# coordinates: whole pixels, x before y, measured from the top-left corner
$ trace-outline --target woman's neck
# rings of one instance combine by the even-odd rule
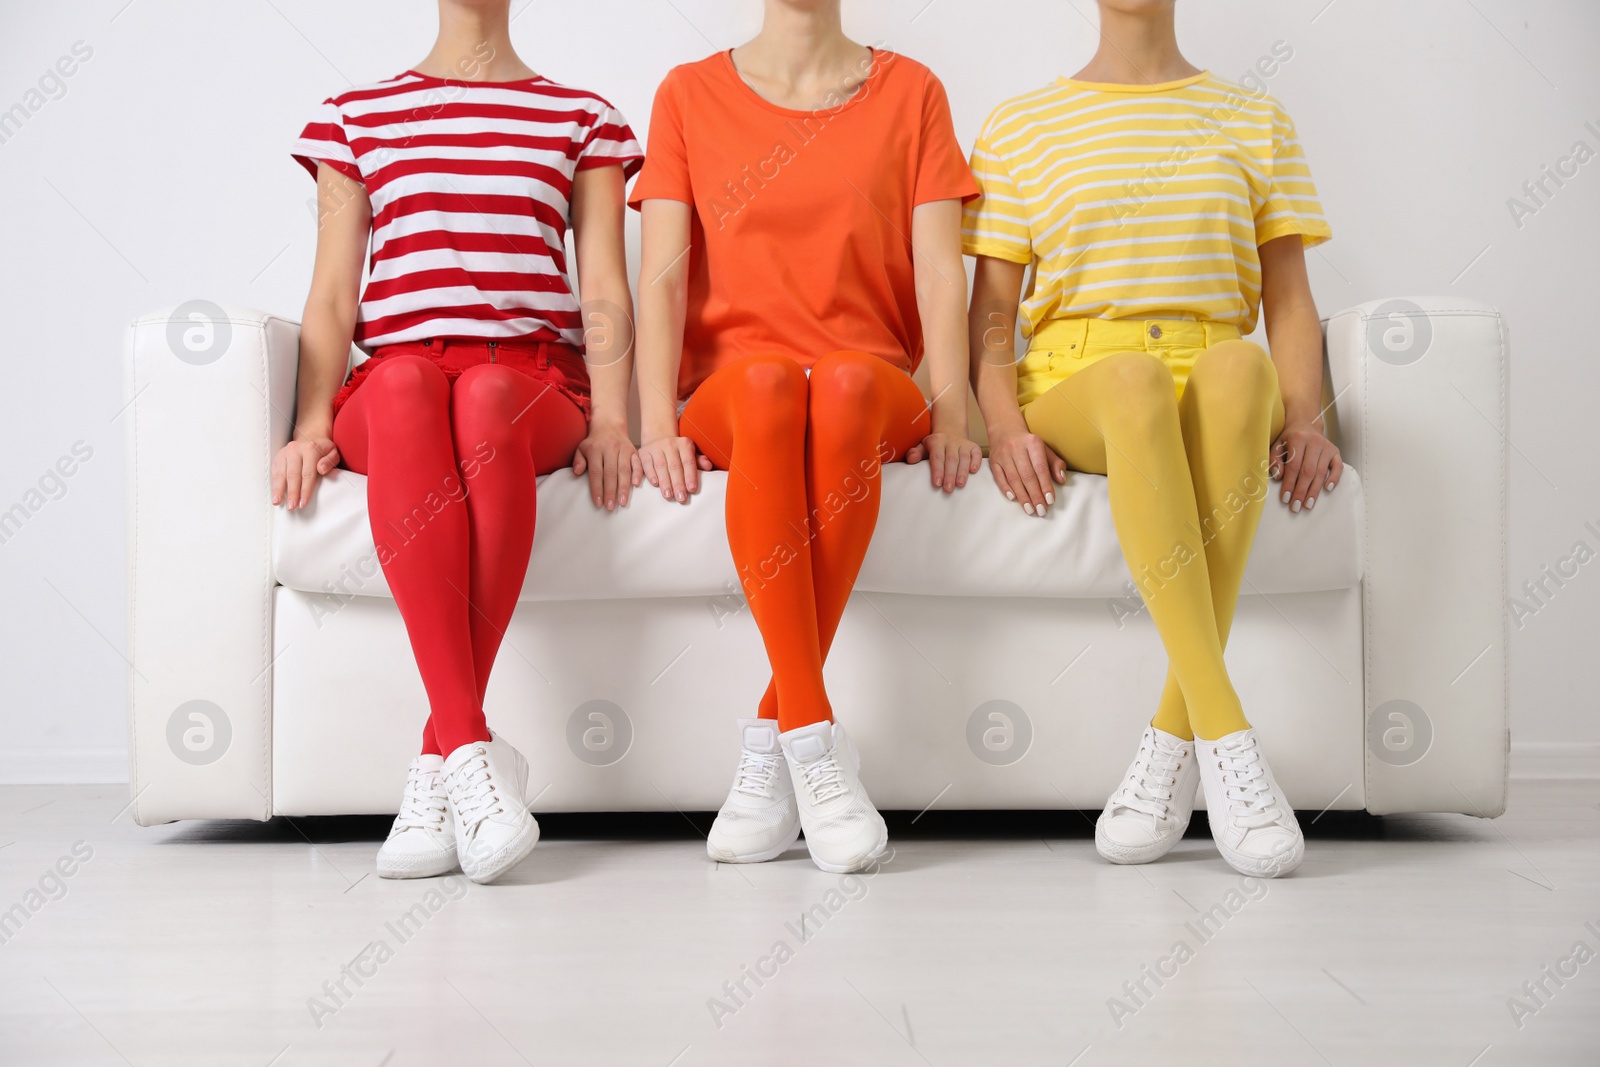
[[[812,106],[832,93],[851,94],[864,79],[871,52],[844,35],[838,0],[803,5],[777,0],[768,0],[762,28],[756,37],[733,51],[734,64],[748,83],[769,99],[796,107]]]
[[[1099,47],[1090,62],[1074,76],[1075,80],[1117,84],[1158,84],[1190,77],[1202,72],[1182,55],[1176,39],[1174,12],[1172,7],[1147,13],[1134,14],[1117,11],[1102,4]]]
[[[518,57],[511,43],[509,31],[509,4],[482,6],[456,3],[452,0],[441,0],[439,32],[432,51],[412,69],[429,76],[470,81],[512,81],[535,76],[535,72]]]

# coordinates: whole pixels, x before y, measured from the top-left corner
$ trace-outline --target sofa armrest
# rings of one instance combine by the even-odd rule
[[[1452,297],[1379,300],[1341,312],[1326,322],[1327,351],[1344,458],[1361,472],[1365,492],[1364,637],[1366,716],[1366,806],[1370,812],[1447,811],[1490,817],[1503,813],[1506,801],[1508,754],[1508,640],[1504,607],[1507,594],[1507,331],[1495,308]]]
[[[126,356],[127,506],[128,510],[130,769],[134,821],[144,825],[184,818],[269,818],[271,813],[271,513],[269,483],[270,459],[291,433],[298,357],[298,324],[260,312],[195,301],[135,320],[129,331]]]

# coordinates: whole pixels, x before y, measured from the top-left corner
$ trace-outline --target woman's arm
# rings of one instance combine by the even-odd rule
[[[370,204],[364,187],[325,164],[318,164],[318,234],[312,283],[303,314],[298,365],[296,422],[293,438],[274,458],[271,474],[272,502],[293,509],[306,506],[318,477],[331,473],[340,460],[332,439],[332,400],[344,380],[357,316],[360,282],[370,231]]]
[[[913,210],[912,235],[916,297],[924,332],[933,398],[931,406],[931,431],[922,444],[908,451],[906,461],[913,464],[926,457],[930,462],[932,484],[949,492],[966,485],[969,475],[980,469],[982,450],[969,438],[967,387],[969,352],[963,328],[966,277],[960,245],[961,201],[949,199],[920,204]]]
[[[1320,324],[1307,276],[1303,242],[1297,233],[1270,240],[1260,247],[1264,315],[1270,350],[1278,375],[1285,416],[1284,430],[1273,447],[1274,472],[1282,479],[1281,501],[1295,511],[1313,507],[1321,491],[1334,489],[1344,469],[1337,447],[1326,436],[1322,413],[1323,343]]]
[[[610,510],[627,505],[631,490],[642,481],[642,464],[628,433],[626,405],[632,374],[634,335],[632,297],[627,278],[624,236],[624,171],[620,165],[586,168],[575,174],[571,212],[584,334],[585,359],[590,378],[593,410],[588,435],[579,446],[572,468],[575,478],[587,472],[594,505]]]
[[[678,433],[677,390],[686,315],[692,218],[692,205],[671,199],[647,199],[642,204],[642,258],[639,288],[639,375],[642,433],[641,458],[646,478],[668,498],[684,503],[698,490],[698,469],[712,469],[708,457],[697,457],[693,443]]]
[[[978,256],[968,323],[972,382],[989,435],[991,472],[1007,500],[1020,501],[1026,514],[1042,516],[1054,501],[1052,482],[1065,483],[1067,465],[1037,436],[1030,432],[1018,406],[1015,346],[1016,315],[1026,267],[1022,264],[989,256]]]

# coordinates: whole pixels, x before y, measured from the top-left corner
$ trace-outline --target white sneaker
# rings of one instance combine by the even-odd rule
[[[1148,863],[1166,854],[1183,836],[1192,814],[1198,779],[1194,744],[1147,724],[1137,754],[1120,786],[1111,796],[1097,822],[1095,840],[1098,853],[1110,862],[1122,864]]]
[[[719,862],[740,863],[764,862],[780,855],[796,842],[801,830],[793,784],[779,740],[779,732],[774,719],[738,719],[741,736],[741,754],[733,785],[707,836],[708,857]]]
[[[1293,871],[1304,858],[1304,841],[1293,810],[1276,784],[1253,729],[1245,729],[1212,741],[1196,739],[1195,745],[1213,838],[1224,859],[1239,872],[1252,877],[1276,877]]]
[[[378,852],[376,862],[378,876],[383,878],[400,879],[432,877],[458,870],[456,839],[452,815],[442,778],[443,758],[436,754],[423,754],[412,759],[400,808],[387,839]]]
[[[860,870],[883,855],[888,845],[886,824],[871,802],[858,777],[859,757],[841,726],[828,720],[780,734],[780,742],[787,759],[797,801],[799,820],[813,863],[823,871],[842,874]]]
[[[539,827],[528,811],[525,792],[528,769],[526,761],[516,749],[491,731],[490,742],[474,742],[455,749],[444,762],[444,782],[454,818],[457,852],[463,873],[479,885],[494,881],[524,859],[538,843]]]

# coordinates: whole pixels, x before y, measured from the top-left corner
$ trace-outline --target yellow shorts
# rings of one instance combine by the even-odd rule
[[[1018,402],[1023,408],[1092,362],[1120,352],[1147,351],[1161,359],[1171,370],[1181,397],[1191,367],[1203,352],[1214,345],[1241,337],[1240,331],[1232,325],[1184,320],[1082,318],[1053,320],[1042,325],[1033,333],[1027,354],[1018,365]]]

